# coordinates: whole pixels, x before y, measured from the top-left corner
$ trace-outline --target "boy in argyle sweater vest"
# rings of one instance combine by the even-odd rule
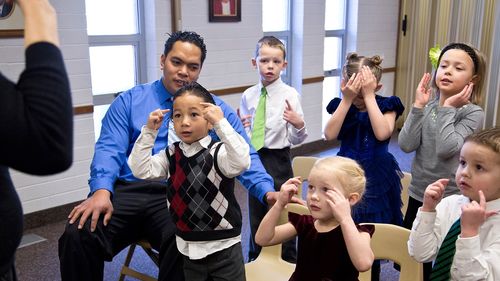
[[[241,212],[234,195],[234,178],[250,167],[249,145],[232,127],[224,117],[221,109],[216,105],[210,93],[200,85],[195,82],[185,85],[174,94],[173,111],[171,116],[176,134],[181,139],[156,155],[151,155],[158,128],[162,125],[168,110],[159,109],[151,113],[136,142],[129,157],[128,163],[135,177],[143,179],[168,179],[167,197],[171,216],[177,228],[176,235],[177,248],[184,256],[184,272],[186,280],[206,280],[215,277],[227,280],[245,280],[244,266],[241,245]],[[207,133],[213,128],[221,142],[215,142]]]
[[[419,209],[411,231],[408,243],[408,248],[410,255],[420,262],[427,262],[435,260],[429,280],[485,280],[489,281],[500,280],[500,217],[498,213],[500,209],[500,127],[483,130],[467,137],[460,153],[460,159],[456,173],[456,182],[462,195],[453,195],[443,198],[444,191],[448,183],[448,179],[441,179],[429,185],[426,189],[424,195],[423,206]]]

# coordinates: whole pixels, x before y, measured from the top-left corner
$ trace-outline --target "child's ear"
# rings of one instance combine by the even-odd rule
[[[256,58],[252,58],[251,60],[252,66],[256,68],[257,66]]]
[[[381,89],[383,85],[380,83],[378,83],[377,88],[376,86],[375,92],[377,92]]]
[[[348,200],[351,206],[355,205],[360,199],[361,197],[359,193],[355,192],[351,193],[350,193],[348,197]]]
[[[477,84],[478,81],[480,81],[480,76],[476,74],[475,76],[474,74],[471,80],[471,82],[474,82],[472,83]]]

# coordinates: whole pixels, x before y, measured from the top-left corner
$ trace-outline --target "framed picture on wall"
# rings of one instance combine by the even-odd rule
[[[241,0],[209,0],[209,22],[237,22],[241,21]]]
[[[11,0],[0,0],[0,38],[19,37],[23,37],[23,29],[24,27],[23,22],[23,18],[22,13],[19,7]]]

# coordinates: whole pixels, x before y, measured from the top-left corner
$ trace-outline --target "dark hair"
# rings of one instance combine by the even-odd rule
[[[256,46],[255,57],[256,59],[259,55],[259,52],[260,48],[264,45],[275,48],[279,48],[283,53],[283,58],[286,59],[286,49],[282,41],[277,38],[273,36],[263,36],[258,42]]]
[[[382,75],[382,67],[380,66],[383,60],[380,56],[376,55],[372,57],[361,56],[354,52],[347,54],[345,63],[342,69],[342,73],[347,81],[354,73],[358,73],[364,65],[368,66],[378,82],[380,82]]]
[[[195,32],[187,31],[177,31],[172,33],[166,41],[164,47],[164,55],[166,56],[172,49],[175,42],[179,41],[184,42],[188,42],[193,44],[200,48],[201,52],[201,62],[202,66],[206,56],[207,50],[205,45],[204,40],[200,35]]]
[[[189,94],[192,95],[199,97],[205,102],[215,104],[215,102],[210,92],[198,83],[196,82],[192,82],[185,85],[178,90],[176,92],[173,96],[173,98],[174,102],[176,98]]]
[[[438,59],[437,65],[439,66],[442,56],[449,50],[454,49],[458,49],[466,52],[473,62],[474,69],[473,74],[475,77],[473,80],[474,86],[470,100],[473,104],[477,104],[481,103],[482,86],[486,71],[486,60],[483,54],[477,49],[466,44],[462,43],[451,43],[443,48]],[[437,69],[434,73],[432,81],[432,85],[436,90],[439,95],[439,90],[437,86],[436,81]]]

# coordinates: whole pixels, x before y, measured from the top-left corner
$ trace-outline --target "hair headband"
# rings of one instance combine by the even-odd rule
[[[460,43],[451,43],[444,47],[440,54],[438,61],[439,62],[440,62],[442,55],[447,51],[451,49],[457,49],[465,51],[470,57],[472,59],[474,66],[474,74],[476,74],[478,69],[478,58],[476,53],[474,49],[466,44]]]

